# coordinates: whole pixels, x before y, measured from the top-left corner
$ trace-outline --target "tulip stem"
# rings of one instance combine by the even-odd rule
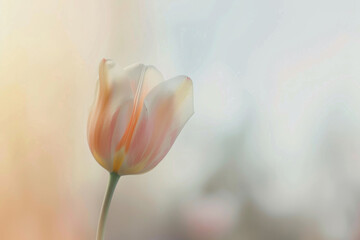
[[[112,172],[111,174],[110,172],[110,176],[107,189],[103,203],[101,211],[100,219],[99,220],[97,232],[97,236],[96,240],[103,240],[105,226],[109,208],[111,203],[112,197],[118,181],[120,177],[117,173]]]

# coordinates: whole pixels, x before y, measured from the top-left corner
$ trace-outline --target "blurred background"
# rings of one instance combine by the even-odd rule
[[[94,98],[99,62],[103,57],[113,59],[123,67],[138,61],[154,65],[168,78],[182,74],[190,76],[194,83],[195,113],[183,130],[168,155],[154,170],[144,175],[124,177],[120,179],[111,207],[105,237],[109,240],[360,240],[360,2],[356,0],[222,0],[151,1],[147,0],[32,0],[0,0],[0,239],[15,240],[80,240],[95,239],[98,216],[109,175],[93,158],[88,148],[86,136],[87,117]]]

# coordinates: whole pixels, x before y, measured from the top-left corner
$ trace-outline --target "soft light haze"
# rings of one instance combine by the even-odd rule
[[[169,153],[154,170],[144,175],[123,177],[119,181],[109,216],[105,239],[153,240],[264,240],[360,240],[360,10],[360,2],[355,0],[334,1],[234,0],[219,1],[211,0],[186,1],[104,0],[75,1],[65,0],[0,0],[0,238],[11,240],[25,239],[34,240],[62,239],[74,240],[91,239],[95,236],[97,221],[108,175],[93,158],[87,144],[86,124],[96,87],[99,61],[103,58],[113,59],[122,67],[139,62],[156,66],[167,79],[184,73],[193,79],[196,112],[179,136]]]

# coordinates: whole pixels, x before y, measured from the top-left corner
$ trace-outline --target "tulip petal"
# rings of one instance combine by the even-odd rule
[[[123,135],[125,131],[131,115],[133,102],[132,100],[128,100],[119,107],[117,111],[113,114],[111,118],[106,118],[103,123],[101,127],[101,131],[95,140],[94,138],[95,136],[89,130],[89,143],[93,142],[97,142],[96,148],[90,147],[91,150],[96,160],[105,168],[111,172],[115,153],[115,147],[118,141]],[[91,127],[91,125],[88,126]]]
[[[140,85],[141,87],[142,92],[141,90],[142,95],[147,95],[150,90],[154,87],[160,83],[164,81],[162,74],[153,66],[147,66],[143,64],[133,64],[123,69],[123,70],[115,80],[118,82],[118,81],[122,81],[126,80],[131,82],[131,89],[134,95],[135,95],[137,90]]]
[[[138,106],[142,106],[145,97],[151,89],[164,80],[160,72],[154,66],[146,66],[142,64],[134,64],[122,69],[116,63],[111,60],[102,60],[99,69],[99,96],[106,91],[106,92],[110,97],[108,104],[110,107],[109,111],[113,114],[119,105],[131,98],[134,99],[134,102],[139,102]],[[134,108],[136,108],[136,104],[134,104]]]
[[[139,168],[140,166],[139,164],[143,158],[143,154],[148,144],[150,135],[149,132],[150,128],[147,126],[148,118],[148,112],[146,108],[146,106],[144,106],[139,119],[131,141],[131,146],[128,151],[125,158],[126,158],[121,167],[117,172],[119,173],[117,174],[123,175],[130,169],[135,168]]]
[[[113,136],[118,136],[120,130],[114,133],[114,129],[119,129],[119,121],[126,125],[131,117],[124,113],[129,111],[128,110],[130,103],[132,104],[133,94],[131,93],[130,82],[123,81],[119,81],[114,84],[114,78],[118,69],[117,65],[110,60],[103,59],[100,63],[99,68],[99,83],[97,87],[97,96],[89,116],[88,127],[88,140],[90,148],[96,160],[105,168],[109,170],[111,165],[110,163],[113,151],[112,146]],[[125,127],[122,133],[125,131]]]
[[[118,143],[124,134],[128,125],[130,120],[133,107],[133,100],[131,99],[126,102],[119,107],[117,112],[114,115],[115,127],[114,125],[113,132],[111,142],[111,157],[113,160],[116,151],[116,147]]]
[[[142,173],[150,170],[160,162],[170,149],[178,135],[187,121],[194,113],[193,102],[193,89],[191,79],[185,76],[180,76],[158,84],[146,97],[144,103],[148,112],[148,117],[146,123],[146,130],[143,130],[140,135],[147,139],[147,145],[145,149],[140,149],[140,147],[132,143],[129,152],[142,152],[141,158],[133,159],[129,160],[129,163],[132,163],[133,167],[128,169],[127,174]]]
[[[130,145],[132,139],[143,108],[145,96],[157,85],[164,80],[161,74],[155,67],[151,66],[147,66],[140,64],[136,64],[125,68],[122,77],[130,79],[132,91],[134,95],[134,99],[133,110],[131,118],[127,129],[123,137],[119,142],[116,149],[119,150],[123,147],[125,147],[126,151],[129,149]]]
[[[111,60],[102,60],[99,69],[99,96],[103,96],[106,92],[110,97],[108,104],[110,113],[114,113],[119,105],[131,98],[141,106],[145,97],[151,89],[164,80],[160,72],[154,66],[146,66],[143,64],[134,64],[122,69],[121,67]]]

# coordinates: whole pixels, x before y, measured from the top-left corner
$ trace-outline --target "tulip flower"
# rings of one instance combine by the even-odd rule
[[[97,236],[97,240],[102,240],[106,218],[114,190],[120,176],[132,174],[141,174],[153,169],[167,154],[184,125],[193,114],[193,91],[191,79],[185,76],[180,76],[164,81],[162,75],[155,67],[138,64],[132,65],[122,69],[112,61],[104,59],[100,62],[99,71],[99,79],[96,99],[90,113],[88,123],[88,141],[91,152],[98,163],[110,173],[110,178],[101,213]]]

